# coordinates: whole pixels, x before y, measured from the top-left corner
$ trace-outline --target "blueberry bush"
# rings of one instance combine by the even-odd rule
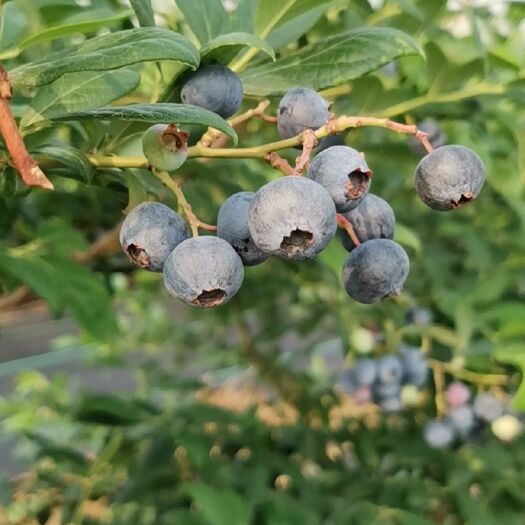
[[[11,394],[0,401],[1,435],[16,440],[26,473],[0,481],[0,524],[166,524],[201,525],[374,524],[397,525],[522,524],[525,505],[525,439],[522,435],[525,387],[520,376],[525,365],[525,148],[524,9],[523,2],[434,0],[129,0],[9,0],[0,3],[0,310],[7,310],[38,296],[54,316],[71,315],[80,331],[55,341],[55,350],[85,352],[84,366],[97,370],[132,369],[135,387],[127,393],[74,388],[71,378],[28,369],[21,373]]]

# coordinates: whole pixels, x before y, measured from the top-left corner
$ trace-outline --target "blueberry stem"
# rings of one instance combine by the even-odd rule
[[[301,155],[297,157],[294,172],[293,170],[293,175],[301,175],[309,161],[313,148],[317,145],[318,141],[313,131],[307,128],[301,136],[302,138],[302,147],[303,147]]]
[[[167,172],[156,170],[152,170],[155,176],[167,187],[175,194],[179,205],[189,224],[193,237],[199,237],[199,228],[209,231],[216,231],[216,226],[202,222],[194,213],[190,204],[187,200],[182,189],[182,181],[177,178],[172,178]]]
[[[428,362],[433,371],[438,370],[442,374],[446,373],[451,375],[458,379],[461,379],[477,385],[488,386],[501,386],[508,383],[508,377],[502,374],[483,374],[470,371],[453,365],[453,364],[433,359],[429,359]]]
[[[353,226],[349,220],[341,214],[336,215],[338,225],[344,229],[345,229],[352,241],[357,248],[361,243],[356,234]]]

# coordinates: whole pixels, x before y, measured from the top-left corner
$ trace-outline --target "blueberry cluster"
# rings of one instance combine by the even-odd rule
[[[306,177],[290,176],[271,181],[254,193],[240,192],[228,198],[219,210],[216,236],[189,238],[188,229],[180,216],[162,204],[146,203],[132,210],[123,224],[120,237],[123,250],[138,267],[153,271],[163,271],[165,285],[169,292],[187,304],[200,307],[218,306],[226,302],[238,291],[244,276],[244,267],[260,264],[272,255],[295,261],[313,258],[328,246],[335,235],[338,223],[344,225],[349,235],[343,236],[343,245],[349,253],[343,265],[342,276],[344,288],[353,299],[361,303],[370,304],[400,293],[409,272],[409,259],[404,249],[393,240],[395,223],[394,211],[386,201],[370,193],[372,172],[362,154],[347,145],[337,144],[319,148],[308,169]],[[477,197],[484,180],[484,167],[475,153],[461,146],[441,146],[424,157],[416,168],[415,187],[423,202],[438,210],[451,210]],[[182,102],[204,107],[225,117],[235,114],[242,101],[242,85],[237,75],[223,65],[205,65],[187,77],[181,89]],[[328,103],[316,92],[306,87],[290,89],[282,98],[278,106],[277,127],[282,138],[294,137],[308,129],[315,130],[327,123],[330,116]],[[143,152],[153,167],[165,171],[177,170],[187,158],[187,134],[173,125],[156,124],[143,135]],[[379,391],[389,389],[379,380]],[[397,383],[401,384],[403,373],[399,372]],[[393,394],[380,396],[393,400]]]
[[[377,358],[360,358],[350,370],[343,372],[339,380],[338,385],[343,392],[351,394],[357,403],[366,403],[371,402],[375,403],[385,412],[395,412],[416,405],[420,396],[420,390],[426,385],[429,375],[429,367],[426,359],[419,347],[405,346],[398,355],[387,355]]]
[[[448,385],[445,394],[448,409],[446,417],[428,421],[423,430],[423,436],[426,443],[433,448],[447,448],[459,441],[466,441],[480,436],[483,430],[488,427],[497,438],[505,442],[512,441],[522,433],[522,424],[520,418],[512,412],[506,402],[490,392],[480,392],[472,399],[470,389],[463,382],[453,382]]]

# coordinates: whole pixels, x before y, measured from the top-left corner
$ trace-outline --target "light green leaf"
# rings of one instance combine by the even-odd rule
[[[132,15],[132,11],[126,10],[114,16],[101,19],[62,25],[61,26],[51,27],[28,37],[21,42],[18,47],[21,50],[40,43],[76,34],[84,34],[94,32],[104,27],[109,27],[118,23]]]
[[[63,75],[69,73],[87,71],[107,71],[142,62],[164,60],[176,61],[194,68],[198,66],[200,59],[198,51],[190,42],[181,35],[168,29],[156,28],[138,28],[101,36],[91,39],[75,48],[49,56],[43,60],[27,64],[14,69],[10,73],[11,82],[15,85],[30,87],[36,87],[51,83]]]
[[[85,154],[81,151],[73,147],[61,144],[57,146],[49,145],[41,147],[34,151],[33,155],[38,164],[41,162],[45,163],[51,160],[57,164],[57,167],[45,171],[70,178],[73,178],[87,183],[91,182],[93,174],[93,168]]]
[[[177,5],[182,13],[186,22],[201,45],[205,44],[214,38],[220,35],[227,30],[229,23],[228,16],[220,0],[176,0]]]
[[[259,0],[258,6],[255,16],[255,34],[263,38],[267,37],[271,31],[275,28],[297,2],[299,0]]]
[[[130,3],[136,15],[140,25],[143,27],[155,27],[154,12],[151,4],[151,0],[130,0]]]
[[[413,229],[405,226],[401,224],[397,223],[395,229],[395,233],[394,240],[400,244],[411,248],[415,250],[415,252],[420,253],[422,248],[421,241]]]
[[[171,103],[159,103],[157,104],[134,104],[126,106],[115,106],[57,115],[50,120],[40,121],[26,130],[35,131],[49,125],[53,122],[58,122],[84,120],[118,120],[153,123],[200,124],[208,127],[212,127],[224,133],[236,141],[237,136],[234,130],[226,121],[216,114],[208,110],[196,106]]]
[[[0,51],[4,51],[17,43],[18,39],[22,36],[26,28],[26,19],[24,14],[17,6],[14,2],[9,2],[0,7]]]
[[[140,74],[131,70],[120,70],[116,71],[82,72],[68,74],[61,77],[51,84],[39,90],[21,121],[21,130],[30,127],[43,120],[49,120],[56,116],[75,111],[81,111],[106,105],[124,96],[135,89],[140,82]]]
[[[245,94],[263,96],[283,93],[292,87],[302,85],[320,89],[337,85],[366,74],[401,56],[423,54],[413,38],[393,28],[376,28],[361,28],[330,37],[305,47],[293,54],[277,61],[252,67],[241,73]]]
[[[275,61],[275,55],[273,49],[268,43],[258,37],[247,33],[238,32],[221,35],[215,38],[202,47],[200,51],[201,55],[201,62],[214,60],[225,65],[232,60],[244,46],[253,47],[263,51]]]
[[[288,19],[288,16],[284,17],[280,24],[268,35],[267,40],[274,49],[280,49],[295,41],[309,30],[321,17],[334,2],[334,0],[326,0],[313,2],[310,9],[297,13],[297,6],[288,13],[295,15]],[[304,10],[306,1],[299,5]]]
[[[244,499],[234,492],[229,490],[222,490],[200,483],[190,483],[183,486],[184,491],[189,494],[194,499],[198,509],[201,513],[211,525],[246,525],[250,523],[251,509]]]
[[[257,7],[259,0],[240,0],[235,10],[232,14],[232,19],[231,26],[232,30],[237,31],[252,33],[254,32],[254,20]]]
[[[498,347],[497,347],[493,353],[494,358],[500,362],[514,365],[518,367],[522,373],[522,376],[519,387],[512,401],[512,407],[516,410],[521,411],[525,411],[525,346],[521,343],[516,343]]]

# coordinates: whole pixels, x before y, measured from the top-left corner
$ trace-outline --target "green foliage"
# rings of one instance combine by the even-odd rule
[[[450,13],[445,0],[398,0],[373,8],[366,0],[242,0],[232,12],[218,0],[177,0],[154,19],[150,1],[131,1],[132,12],[113,0],[97,0],[84,7],[68,0],[10,0],[0,6],[0,56],[16,89],[12,105],[28,148],[57,188],[53,193],[26,187],[8,163],[4,145],[0,143],[0,290],[10,297],[22,284],[45,301],[54,316],[71,315],[82,329],[80,336],[55,342],[60,350],[15,364],[17,370],[89,355],[95,374],[113,372],[116,365],[131,368],[137,385],[133,394],[81,391],[63,377],[48,378],[34,370],[19,374],[14,390],[0,405],[3,432],[17,439],[30,473],[24,483],[0,485],[0,523],[48,522],[58,507],[63,523],[172,524],[316,523],[401,525],[523,523],[525,460],[523,438],[505,446],[487,431],[478,440],[449,451],[431,451],[421,440],[421,424],[435,415],[432,386],[421,409],[377,419],[353,416],[339,425],[334,413],[337,373],[361,352],[394,353],[405,343],[425,346],[433,357],[480,374],[507,374],[501,395],[514,396],[514,408],[525,411],[524,355],[525,167],[525,117],[523,113],[523,3],[509,2],[505,13],[494,16],[489,5]],[[176,209],[175,199],[147,169],[119,165],[119,159],[141,159],[141,135],[150,124],[173,122],[190,131],[193,145],[210,125],[236,142],[237,134],[225,120],[205,110],[180,104],[178,90],[185,73],[202,62],[228,63],[239,71],[247,97],[240,112],[255,107],[260,96],[271,97],[267,114],[274,114],[280,94],[296,84],[323,90],[336,114],[384,117],[412,124],[430,116],[438,121],[451,142],[473,148],[487,165],[487,182],[476,203],[448,214],[432,213],[414,194],[412,176],[418,160],[401,137],[384,129],[354,129],[344,136],[347,143],[364,152],[374,174],[372,190],[393,205],[397,219],[396,238],[410,253],[411,271],[403,296],[370,307],[354,304],[340,288],[340,270],[345,253],[336,240],[315,260],[299,265],[273,259],[261,266],[247,269],[243,288],[231,302],[216,311],[188,311],[166,297],[158,274],[133,271],[125,256],[110,249],[89,257],[90,249],[119,225],[124,211],[144,200],[162,200]],[[254,191],[278,174],[259,159],[189,159],[177,173],[198,218],[215,224],[218,208],[227,196],[240,190]],[[275,125],[255,119],[237,128],[241,147],[255,147],[278,140]],[[405,326],[405,312],[415,304],[427,306],[435,316],[431,326]],[[263,419],[268,405],[283,409],[284,400],[297,409],[288,420]],[[206,392],[225,395],[228,406],[251,402],[246,410],[229,410],[204,402]],[[293,163],[297,150],[282,152]],[[82,515],[88,501],[94,516]],[[346,362],[330,363],[336,353]]]

